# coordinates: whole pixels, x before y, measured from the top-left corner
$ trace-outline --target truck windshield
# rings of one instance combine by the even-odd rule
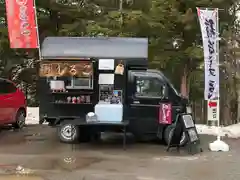
[[[159,79],[155,78],[148,76],[150,77],[136,77],[136,96],[149,97],[163,97],[163,91],[164,85]]]
[[[161,72],[157,70],[149,69],[148,71],[152,73],[155,73],[161,76],[164,80],[165,81],[166,81],[168,85],[174,92],[177,96],[180,96],[180,94],[175,88],[169,79]]]

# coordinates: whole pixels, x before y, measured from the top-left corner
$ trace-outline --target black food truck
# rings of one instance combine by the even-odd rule
[[[187,100],[182,97],[176,90],[170,82],[159,70],[148,70],[148,39],[142,38],[88,37],[47,37],[43,42],[41,48],[41,60],[39,70],[38,91],[38,95],[40,103],[40,124],[47,122],[51,126],[56,126],[59,138],[62,142],[71,143],[77,140],[86,141],[90,141],[91,137],[99,138],[102,132],[109,130],[117,132],[122,125],[138,139],[143,139],[147,137],[163,139],[167,144],[173,130],[173,125],[177,113],[185,113]],[[181,145],[185,145],[187,140],[186,136],[182,135]]]

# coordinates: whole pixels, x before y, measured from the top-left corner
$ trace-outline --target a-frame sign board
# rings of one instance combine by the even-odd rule
[[[180,144],[181,138],[185,132],[185,134],[188,141],[188,142],[186,147],[188,148],[188,152],[192,154],[199,153],[197,152],[202,152],[202,148],[199,148],[200,143],[200,139],[194,122],[191,114],[178,114],[175,121],[174,126],[173,132],[170,138],[169,145],[168,143],[167,151],[174,147],[179,151],[180,147],[181,148]]]

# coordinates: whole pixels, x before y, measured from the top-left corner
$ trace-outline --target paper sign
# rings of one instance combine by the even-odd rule
[[[189,114],[185,114],[187,115],[182,115],[183,123],[184,121],[185,128],[194,128],[195,127],[193,119],[191,115]]]
[[[99,59],[99,64],[98,69],[101,70],[114,70],[114,59]]]
[[[114,84],[114,74],[99,74],[99,84],[101,85]]]

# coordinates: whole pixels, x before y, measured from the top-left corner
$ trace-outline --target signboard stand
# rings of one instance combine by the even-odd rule
[[[186,147],[188,148],[188,153],[191,154],[195,154],[203,151],[202,148],[199,148],[200,143],[200,139],[198,134],[191,114],[178,114],[176,118],[175,126],[167,148],[167,151],[174,147],[176,148],[179,153],[180,149],[180,142],[183,134],[184,132],[187,137],[188,143]]]
[[[215,101],[217,102],[216,109],[216,118],[218,130],[217,140],[216,140],[213,142],[209,144],[209,149],[212,151],[216,151],[214,152],[221,151],[225,152],[229,151],[229,145],[225,143],[225,142],[221,140],[220,123],[220,106],[219,99]],[[213,119],[209,119],[207,120],[211,120]],[[213,117],[215,117],[214,115]],[[209,108],[208,109],[209,111]]]
[[[175,128],[174,126],[173,132],[170,138],[167,149],[167,153],[171,148],[175,147],[177,150],[178,153],[180,150],[180,144],[181,138],[183,134],[183,127],[180,119],[180,115],[178,114],[176,117]]]

